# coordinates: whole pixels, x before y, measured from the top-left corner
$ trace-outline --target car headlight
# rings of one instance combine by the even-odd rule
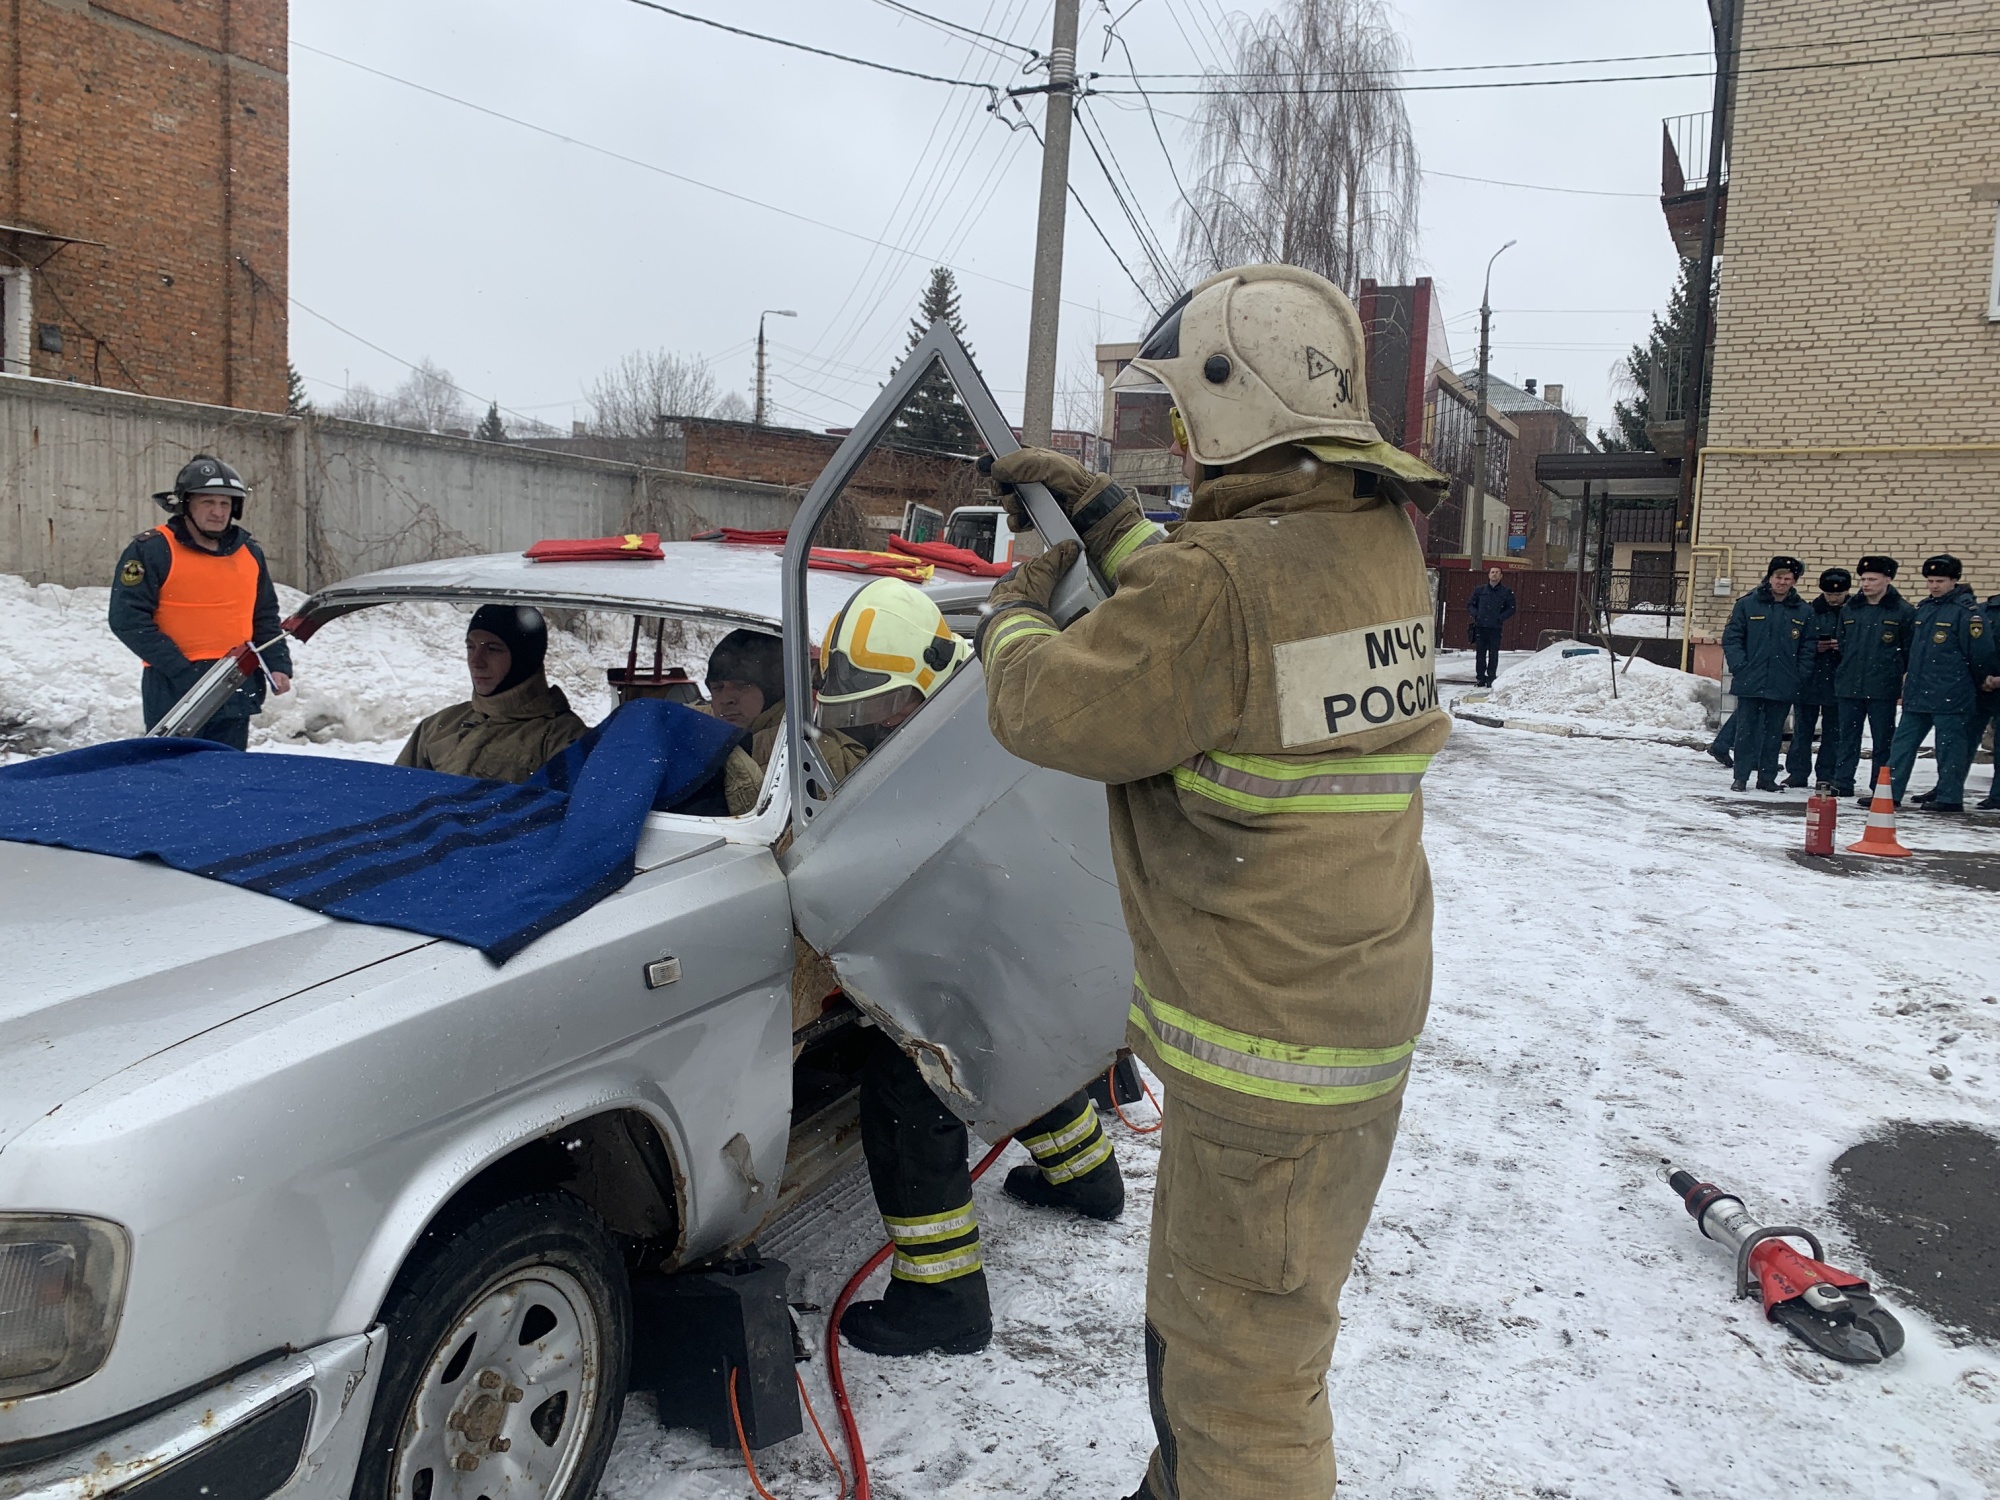
[[[111,1349],[123,1301],[129,1255],[127,1231],[111,1222],[83,1217],[0,1213],[0,1400],[38,1394],[78,1381],[101,1367]]]

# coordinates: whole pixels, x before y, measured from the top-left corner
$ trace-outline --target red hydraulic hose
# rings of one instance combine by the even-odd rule
[[[874,1252],[844,1286],[831,1311],[826,1334],[829,1381],[853,1467],[855,1500],[871,1500],[871,1486],[862,1442],[846,1391],[841,1367],[839,1329],[842,1315],[864,1282],[893,1252],[893,1244],[885,1244]],[[1008,1137],[996,1143],[972,1170],[971,1179],[976,1182],[1001,1155],[1012,1139]]]

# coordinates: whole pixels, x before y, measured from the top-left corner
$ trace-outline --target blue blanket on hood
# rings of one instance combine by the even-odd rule
[[[624,706],[525,786],[357,761],[236,751],[210,742],[175,738],[133,738],[0,768],[0,839],[147,859],[351,920],[411,930],[477,947],[498,963],[615,891],[632,877],[636,846],[649,809],[671,806],[712,781],[739,734],[732,726],[674,703],[641,699]]]

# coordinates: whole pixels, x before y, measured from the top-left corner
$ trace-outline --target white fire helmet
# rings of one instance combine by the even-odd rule
[[[1191,454],[1204,466],[1227,467],[1280,444],[1298,444],[1325,461],[1374,472],[1390,480],[1392,492],[1428,511],[1440,501],[1447,478],[1420,460],[1385,442],[1370,418],[1366,387],[1366,346],[1359,317],[1349,299],[1331,282],[1311,271],[1283,264],[1233,268],[1200,282],[1161,317],[1113,387],[1123,390],[1164,391],[1175,403]]]

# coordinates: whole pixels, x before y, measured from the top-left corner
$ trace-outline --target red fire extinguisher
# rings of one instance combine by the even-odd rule
[[[1833,855],[1835,848],[1835,836],[1837,813],[1839,799],[1828,786],[1822,784],[1816,788],[1806,805],[1805,852],[1810,855]]]

